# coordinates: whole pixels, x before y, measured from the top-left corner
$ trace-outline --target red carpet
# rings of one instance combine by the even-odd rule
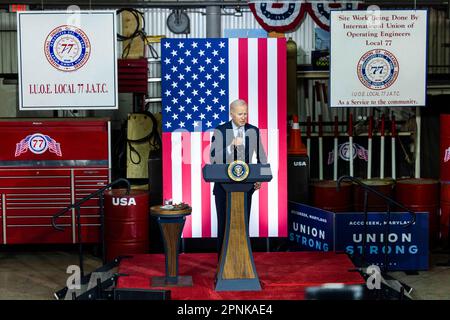
[[[240,299],[261,300],[275,299],[280,300],[303,300],[306,287],[321,285],[327,283],[363,284],[364,280],[358,272],[348,272],[355,267],[345,254],[337,254],[333,252],[272,252],[268,253],[254,252],[254,258],[256,267],[263,291],[219,292],[214,291],[214,278],[218,259],[216,253],[200,253],[180,254],[179,259],[179,275],[191,275],[193,280],[193,287],[165,287],[164,289],[171,291],[171,299],[176,300],[236,300]],[[130,259],[122,259],[118,272],[129,276],[120,276],[116,288],[162,289],[155,287],[150,287],[150,279],[155,276],[164,276],[165,261],[163,254],[144,254],[135,255]]]

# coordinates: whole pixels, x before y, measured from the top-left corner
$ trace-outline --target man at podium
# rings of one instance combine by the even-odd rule
[[[236,99],[230,105],[230,112],[231,120],[224,124],[218,126],[214,131],[211,144],[211,164],[219,164],[230,163],[236,160],[240,160],[251,164],[256,158],[256,163],[267,163],[267,157],[262,145],[260,138],[260,133],[257,127],[247,123],[248,113],[248,107],[247,102],[241,99]],[[219,183],[215,183],[213,190],[216,205],[218,229],[218,251],[220,254],[225,230],[226,208],[226,192]],[[256,182],[251,190],[247,195],[248,209],[246,213],[246,217],[248,220],[251,206],[251,200],[253,193],[261,187],[261,182]]]

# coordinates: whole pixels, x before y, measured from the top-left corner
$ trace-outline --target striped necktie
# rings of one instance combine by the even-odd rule
[[[244,137],[243,130],[244,129],[243,127],[239,127],[238,129],[238,133],[237,137],[240,138],[241,138],[242,144],[237,146],[236,145],[237,156],[237,160],[245,161],[245,148],[243,142]]]

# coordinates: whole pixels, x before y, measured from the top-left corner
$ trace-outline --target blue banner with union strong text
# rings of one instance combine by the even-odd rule
[[[335,251],[344,251],[352,256],[362,257],[364,253],[364,262],[368,264],[375,264],[383,268],[387,263],[387,270],[428,270],[428,213],[417,213],[415,224],[408,225],[412,218],[411,214],[402,212],[390,214],[389,224],[388,221],[388,214],[371,212],[367,214],[367,227],[365,231],[364,213],[354,212],[350,213],[341,213],[335,214],[335,224],[334,229],[336,242],[335,243]]]
[[[394,212],[389,215],[384,212],[368,212],[366,222],[364,212],[336,213],[294,202],[289,202],[288,229],[288,238],[292,246],[304,251],[330,251],[345,252],[350,255],[358,266],[374,264],[389,271],[400,270],[427,270],[429,262],[428,230],[428,212],[416,213],[415,223],[410,224],[413,218],[411,214],[403,212]]]
[[[334,244],[333,225],[334,213],[306,205],[294,202],[289,202],[288,229],[288,235],[289,241],[295,243],[298,248],[307,251],[334,251]]]

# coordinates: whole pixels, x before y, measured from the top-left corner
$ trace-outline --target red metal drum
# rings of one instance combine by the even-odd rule
[[[105,193],[105,234],[106,256],[107,261],[111,261],[118,256],[143,253],[148,253],[149,247],[149,196],[148,191],[142,190],[131,190],[128,196],[125,189],[114,189]]]
[[[440,196],[441,194],[440,204],[441,208],[440,209],[440,220],[439,225],[440,237],[440,241],[443,246],[446,246],[448,243],[449,232],[450,218],[450,181],[448,182],[441,182],[441,191]]]
[[[439,231],[438,227],[439,221],[439,181],[431,179],[416,179],[412,178],[410,179],[401,179],[397,180],[395,188],[396,201],[402,204],[410,210],[416,212],[429,212],[429,245],[431,249],[436,246],[439,236]],[[404,211],[401,209],[397,209],[395,210]]]
[[[440,181],[450,181],[450,114],[441,114],[440,117],[440,176]]]
[[[333,212],[351,212],[352,204],[352,184],[347,182],[341,183],[339,193],[336,189],[336,181],[330,180],[324,180],[311,183],[312,202],[315,207],[325,210]]]
[[[367,180],[360,180],[365,184],[379,192],[388,197],[393,198],[394,179],[369,179]],[[368,191],[367,210],[369,212],[387,212],[387,204],[384,199]],[[360,186],[354,183],[354,212],[364,212],[364,189]]]

